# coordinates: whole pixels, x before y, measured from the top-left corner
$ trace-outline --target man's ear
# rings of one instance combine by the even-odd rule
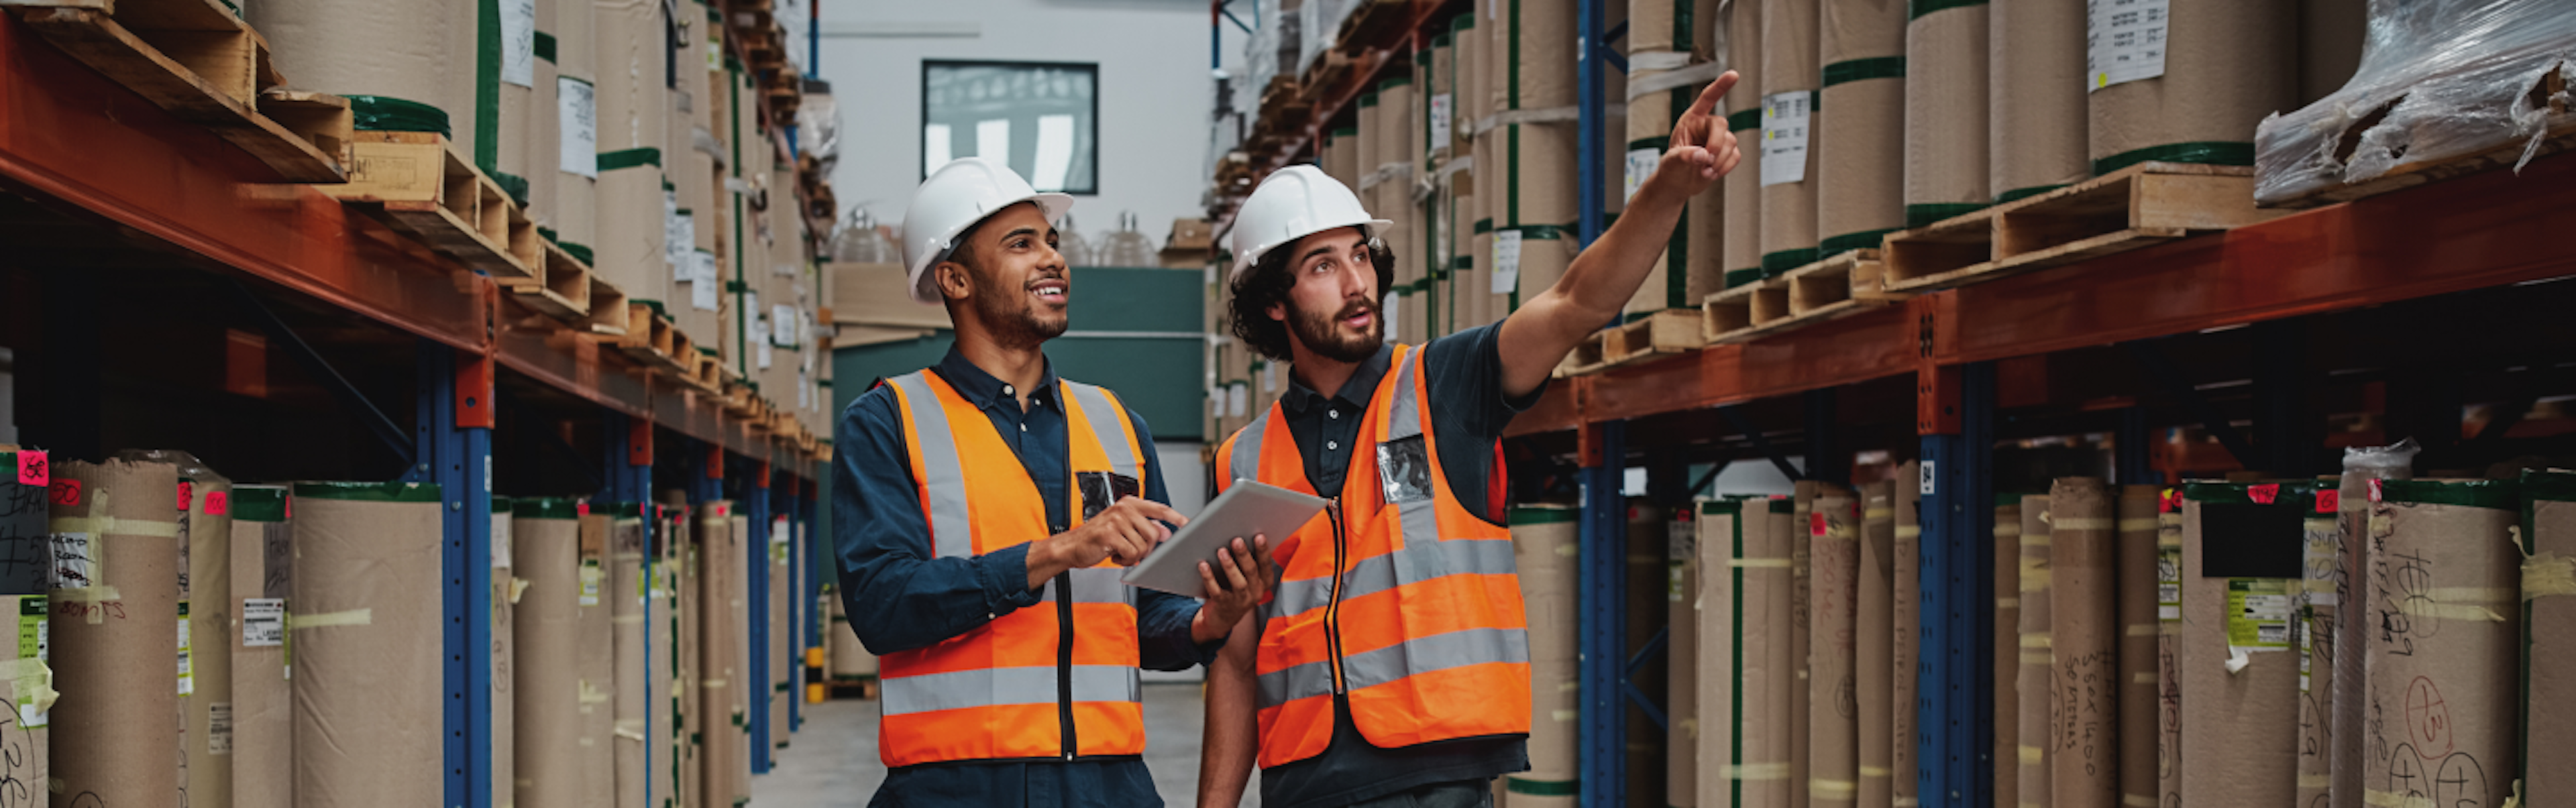
[[[937,285],[946,299],[961,300],[970,298],[973,285],[969,271],[964,265],[951,261],[943,261],[932,268]]]
[[[1283,322],[1287,319],[1288,314],[1287,309],[1283,301],[1273,301],[1266,306],[1264,311],[1272,320]]]

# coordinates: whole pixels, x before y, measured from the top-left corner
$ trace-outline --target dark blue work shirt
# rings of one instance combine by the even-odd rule
[[[835,438],[837,472],[833,479],[835,549],[840,590],[853,632],[871,652],[880,655],[924,648],[973,630],[1001,615],[1039,603],[1043,590],[1027,587],[1027,543],[970,558],[936,557],[909,462],[900,409],[891,388],[881,386],[858,397],[843,413]],[[871,806],[1098,806],[1108,808],[1163,805],[1140,758],[1122,758],[930,764],[892,768]],[[992,426],[1017,454],[1046,507],[1052,535],[1069,526],[1069,428],[1051,362],[1023,413],[1015,391],[953,350],[931,370],[989,416]],[[1153,670],[1184,670],[1211,660],[1222,643],[1193,644],[1189,632],[1199,601],[1150,590],[1138,590],[1138,633],[1142,665]],[[1146,422],[1131,409],[1128,413],[1144,455],[1144,497],[1169,504],[1162,470]]]

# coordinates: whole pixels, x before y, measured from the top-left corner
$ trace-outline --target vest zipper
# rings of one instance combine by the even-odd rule
[[[1333,529],[1334,572],[1325,618],[1325,625],[1334,691],[1337,695],[1346,692],[1343,668],[1343,649],[1338,626],[1338,606],[1341,599],[1346,550],[1346,535],[1339,496],[1328,500],[1326,507],[1329,521]]]
[[[1075,638],[1070,572],[1060,573],[1054,582],[1060,638],[1057,664],[1058,668],[1059,724],[1063,758],[1069,762],[1077,757],[1078,743],[1072,709],[1073,700],[1072,663]]]

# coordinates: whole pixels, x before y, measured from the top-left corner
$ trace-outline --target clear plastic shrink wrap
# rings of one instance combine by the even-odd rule
[[[2268,116],[2257,130],[2257,203],[2265,206],[2291,204],[2345,184],[2356,184],[2517,143],[2516,170],[2541,152],[2551,133],[2576,125],[2567,78],[2576,70],[2576,4],[2527,0],[2371,0],[2362,64],[2344,88],[2299,111]]]

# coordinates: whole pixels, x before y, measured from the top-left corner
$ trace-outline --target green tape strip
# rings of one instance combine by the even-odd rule
[[[1469,30],[1476,27],[1476,14],[1471,11],[1453,17],[1451,23],[1451,31],[1457,31]]]
[[[2517,481],[2505,480],[2444,481],[2415,479],[2411,480],[2388,480],[2380,482],[2382,499],[2389,502],[2436,504],[2506,510],[2517,510],[2521,494]]]
[[[596,169],[601,172],[619,170],[641,166],[661,167],[662,161],[660,149],[651,147],[645,147],[600,153],[596,157]]]
[[[1822,73],[1822,84],[1826,87],[1863,80],[1894,78],[1904,78],[1906,74],[1906,62],[1904,56],[1888,56],[1849,60],[1824,66]]]
[[[639,299],[629,297],[630,302],[647,306],[656,316],[669,317],[662,301],[655,299]]]
[[[1472,228],[1474,234],[1482,235],[1494,232],[1494,221],[1490,218],[1485,218],[1475,222]]]
[[[1498,228],[1498,231],[1519,232],[1524,240],[1561,240],[1573,237],[1571,226],[1545,225],[1519,225]]]
[[[1537,796],[1578,796],[1580,780],[1548,781],[1534,780],[1517,777],[1506,777],[1506,788],[1509,793]]]
[[[1886,228],[1836,236],[1822,240],[1819,246],[1819,260],[1858,249],[1874,249],[1880,247],[1886,235],[1901,232],[1904,228]]]
[[[555,63],[557,59],[558,46],[556,38],[552,35],[544,32],[535,32],[533,42],[533,56],[549,63]]]
[[[1752,284],[1761,280],[1765,274],[1760,267],[1731,270],[1727,271],[1723,274],[1723,288],[1732,288]]]
[[[1744,500],[1728,499],[1722,500],[1704,500],[1698,503],[1699,507],[1699,513],[1703,515],[1740,514]]]
[[[1508,524],[1512,526],[1547,524],[1559,524],[1577,521],[1581,514],[1580,509],[1568,507],[1555,508],[1522,506],[1512,508],[1509,513]]]
[[[2066,184],[2053,184],[2029,187],[2005,192],[1996,196],[1995,204],[2000,205],[2043,194],[2070,186]]]
[[[1819,250],[1815,248],[1803,248],[1763,254],[1761,270],[1766,277],[1775,277],[1790,270],[1813,263],[1820,259]]]
[[[1380,101],[1378,93],[1374,92],[1369,92],[1360,96],[1359,106],[1363,108],[1369,108],[1378,106]]]
[[[353,121],[353,128],[358,131],[434,132],[444,136],[453,137],[449,115],[441,109],[424,103],[386,96],[348,95]]]
[[[565,241],[557,241],[558,246],[577,260],[586,265],[596,265],[593,249],[590,246],[578,243]]]
[[[2142,148],[2095,160],[2092,168],[2096,176],[2106,175],[2139,163],[2152,161],[2239,166],[2252,166],[2255,160],[2255,145],[2250,142],[2190,142]]]
[[[477,166],[488,174],[495,170],[499,140],[499,99],[501,44],[499,0],[480,0],[477,4],[477,36],[474,161]]]
[[[284,522],[287,517],[288,490],[281,486],[245,486],[235,486],[230,496],[230,504],[233,517],[237,520],[264,522]]]
[[[1910,204],[1906,206],[1907,228],[1921,228],[1955,217],[1965,215],[1986,209],[1991,205],[1975,203],[1931,203],[1927,204]]]
[[[2527,500],[2538,501],[2576,501],[2576,472],[2531,470],[2524,472],[2521,482],[2522,493]]]
[[[1454,271],[1472,270],[1474,268],[1473,257],[1469,255],[1457,255],[1452,258],[1450,269]]]
[[[1727,115],[1727,121],[1730,132],[1757,130],[1761,128],[1761,108],[1759,106]]]
[[[505,514],[513,514],[517,500],[511,497],[491,495],[488,502],[490,512],[496,515]]]
[[[577,500],[563,497],[533,497],[516,499],[510,512],[516,518],[567,520],[577,519],[580,515]]]
[[[524,208],[529,204],[529,181],[523,177],[502,172],[494,171],[489,174],[496,184],[517,204]]]
[[[1989,0],[1909,0],[1909,21],[1940,11],[1955,8],[1986,5]]]
[[[441,501],[440,485],[432,483],[413,483],[393,482],[377,483],[355,482],[297,482],[293,488],[293,496],[305,498],[350,501],[421,503],[436,503]]]

